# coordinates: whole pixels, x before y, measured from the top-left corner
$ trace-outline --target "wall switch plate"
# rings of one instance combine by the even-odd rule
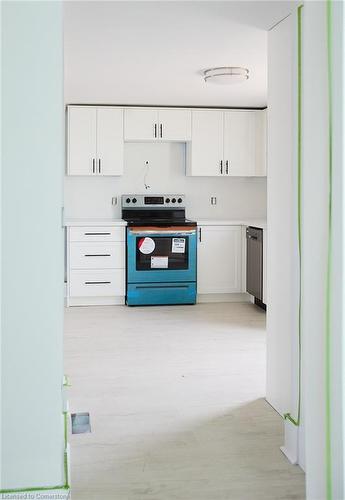
[[[216,205],[217,203],[217,198],[216,196],[212,196],[210,200],[211,204],[212,205]]]
[[[111,202],[113,206],[116,206],[118,202],[118,198],[119,197],[116,196],[112,197],[112,198]]]

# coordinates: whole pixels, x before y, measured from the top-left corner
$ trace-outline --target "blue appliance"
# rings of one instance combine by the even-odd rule
[[[197,241],[196,223],[185,218],[184,195],[123,195],[122,200],[122,216],[127,222],[127,288],[126,301],[128,305],[196,304],[196,263]]]

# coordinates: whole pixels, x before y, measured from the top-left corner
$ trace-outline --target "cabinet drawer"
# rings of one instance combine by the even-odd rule
[[[114,241],[112,242],[121,241],[125,241],[125,227],[93,227],[70,227],[70,241],[95,241],[93,242],[101,241]]]
[[[105,296],[119,296],[124,295],[125,291],[124,280],[125,282],[125,273],[124,269],[113,270],[88,270],[90,271],[82,270],[73,270],[70,274],[70,287],[69,291],[71,297],[82,297]]]
[[[70,269],[122,269],[125,267],[124,256],[124,242],[98,242],[72,242],[70,245]]]

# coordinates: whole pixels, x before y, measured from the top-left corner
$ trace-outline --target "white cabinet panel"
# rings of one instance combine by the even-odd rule
[[[68,175],[92,175],[96,169],[96,138],[97,116],[97,109],[93,107],[70,107],[68,111],[68,160],[67,171]]]
[[[199,238],[198,245],[198,263],[197,286],[198,294],[227,293],[237,293],[242,292],[242,230],[241,226],[200,226],[198,229]]]
[[[255,136],[256,144],[255,146],[256,150],[256,157],[255,172],[255,176],[267,176],[267,109],[259,111],[256,111],[256,138]]]
[[[67,273],[68,286],[67,305],[112,304],[124,303],[125,289],[125,227],[118,227],[101,226],[97,227],[69,227],[67,234]]]
[[[152,141],[158,138],[159,128],[158,109],[147,109],[129,108],[125,109],[124,136],[125,141]]]
[[[123,127],[123,109],[109,107],[105,108],[97,108],[97,173],[101,175],[110,175],[112,176],[123,175],[124,150]]]
[[[89,227],[70,227],[69,232],[70,237],[70,241],[97,242],[103,242],[107,241],[111,242],[120,241],[125,241],[125,227],[110,227],[106,226],[102,227],[97,227],[91,226]]]
[[[159,109],[159,139],[167,141],[175,141],[186,142],[191,140],[191,110],[177,109]]]
[[[106,243],[94,243],[72,242],[70,245],[70,265],[71,269],[107,269],[111,268],[118,269],[124,268],[125,264],[124,253],[125,247],[124,242]]]
[[[72,270],[70,274],[70,279],[69,288],[71,297],[98,297],[119,296],[124,295],[125,269],[97,270],[90,270]]]
[[[192,138],[191,143],[187,145],[187,175],[200,176],[216,176],[220,175],[224,172],[223,155],[223,121],[224,115],[222,111],[204,110],[192,110]]]
[[[224,113],[224,157],[226,174],[233,176],[255,176],[256,155],[255,147],[256,141],[256,111],[228,111]]]

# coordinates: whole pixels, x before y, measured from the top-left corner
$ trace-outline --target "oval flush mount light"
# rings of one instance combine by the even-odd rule
[[[249,71],[247,68],[237,67],[232,67],[220,67],[212,68],[208,69],[203,72],[204,77],[204,81],[208,83],[213,83],[225,85],[239,83],[248,80],[249,76]]]

